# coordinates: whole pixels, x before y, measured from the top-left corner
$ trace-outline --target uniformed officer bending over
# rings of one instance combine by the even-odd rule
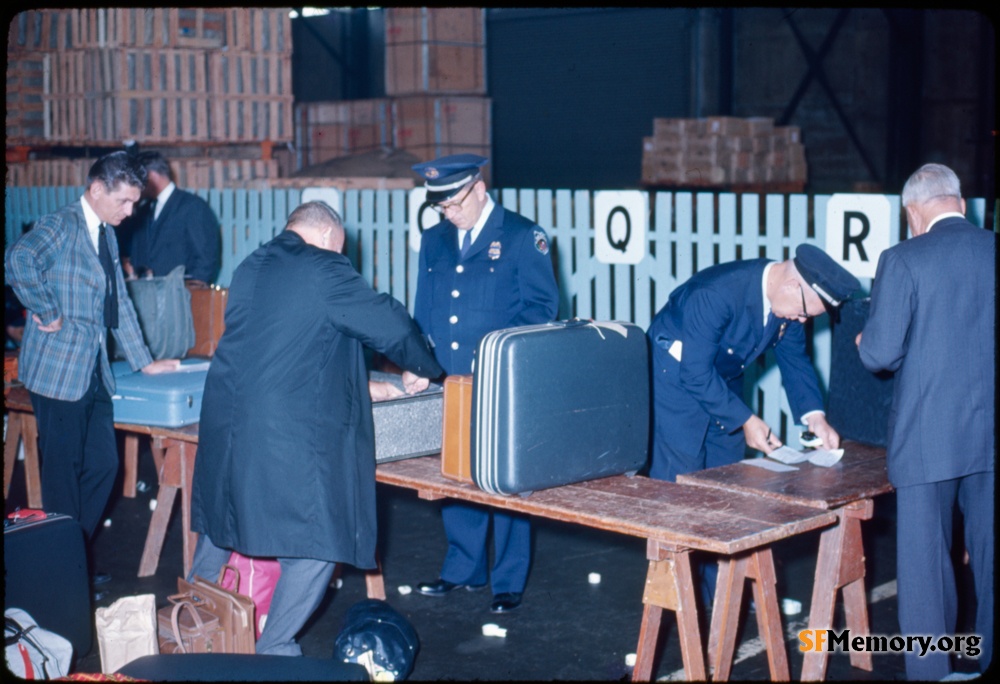
[[[412,167],[426,179],[427,197],[445,220],[422,233],[415,307],[415,318],[434,346],[435,355],[448,374],[472,374],[476,346],[485,334],[503,328],[548,322],[558,314],[558,292],[544,229],[519,215],[495,205],[479,172],[488,160],[477,155],[464,154],[445,157]],[[438,580],[417,585],[419,593],[440,597],[459,587],[478,588],[487,584],[487,538],[491,514],[487,509],[453,501],[442,505],[442,516],[449,547]],[[493,595],[491,611],[499,614],[519,607],[530,566],[530,526],[526,517],[493,511],[494,562],[489,573]]]
[[[375,349],[404,370],[403,383],[410,394],[422,390],[443,372],[404,306],[390,295],[377,293],[340,253],[345,237],[340,216],[323,202],[308,202],[293,211],[283,232],[248,256],[233,274],[225,316],[225,330],[208,371],[200,420],[200,444],[193,477],[192,528],[201,534],[190,574],[214,580],[233,549],[247,556],[278,557],[282,570],[257,647],[257,654],[302,655],[296,636],[324,596],[336,563],[345,562],[360,568],[374,568],[376,536],[374,428],[363,345]]]
[[[814,368],[806,352],[804,322],[828,310],[833,311],[860,287],[858,280],[818,248],[804,243],[796,249],[795,258],[776,263],[767,259],[742,260],[703,269],[673,291],[647,331],[651,342],[654,425],[650,477],[674,482],[677,475],[742,461],[747,446],[768,454],[782,444],[776,433],[743,401],[744,367],[773,348],[793,416],[821,439],[825,449],[838,448],[840,437],[825,419],[823,400]],[[702,564],[703,598],[709,606],[714,587],[715,563]]]

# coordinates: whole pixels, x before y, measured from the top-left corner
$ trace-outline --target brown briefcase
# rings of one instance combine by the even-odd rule
[[[195,345],[187,351],[187,356],[199,356],[212,357],[224,330],[224,314],[228,298],[228,289],[216,286],[194,285],[188,282],[187,286],[191,295],[191,304],[195,333]]]
[[[472,484],[470,442],[472,409],[473,375],[450,375],[445,378],[443,385],[443,426],[441,460],[441,474],[446,478]]]

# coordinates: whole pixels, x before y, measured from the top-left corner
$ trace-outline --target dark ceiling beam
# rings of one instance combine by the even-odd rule
[[[879,181],[879,175],[837,98],[825,75],[822,62],[849,13],[849,8],[843,8],[839,12],[820,50],[815,52],[805,39],[792,17],[792,12],[788,11],[785,17],[809,65],[808,72],[788,109],[781,119],[784,125],[790,118],[810,81],[814,78],[826,94],[844,129],[862,160],[869,173],[871,181]]]

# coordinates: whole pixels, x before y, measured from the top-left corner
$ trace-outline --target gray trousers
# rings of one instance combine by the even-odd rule
[[[305,558],[279,558],[281,574],[273,595],[264,628],[256,645],[256,654],[302,656],[302,650],[295,638],[322,600],[330,583],[336,564],[332,562]],[[228,560],[233,551],[215,546],[205,534],[200,534],[188,581],[193,581],[193,576],[197,575],[213,582],[217,580],[221,568]]]

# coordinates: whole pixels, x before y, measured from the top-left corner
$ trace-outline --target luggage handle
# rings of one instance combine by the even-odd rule
[[[205,633],[204,623],[199,614],[194,604],[187,600],[181,600],[176,602],[171,613],[171,625],[173,632],[174,639],[177,645],[177,649],[182,653],[187,653],[181,637],[181,631],[178,622],[179,611],[186,606],[192,614],[198,633],[204,637],[208,637]],[[172,599],[176,597],[169,597]]]

